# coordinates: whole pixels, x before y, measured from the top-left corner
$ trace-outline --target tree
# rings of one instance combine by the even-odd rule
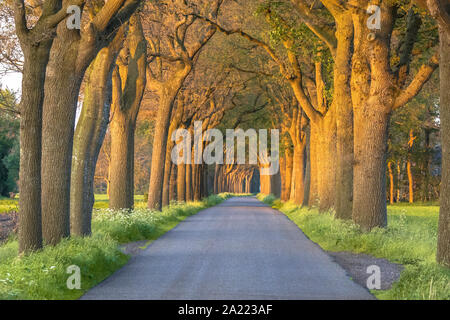
[[[336,213],[336,217],[344,219],[351,219],[353,190],[353,114],[351,102],[350,83],[351,64],[353,37],[353,26],[351,12],[334,0],[324,0],[320,3],[303,0],[291,0],[302,22],[328,47],[334,60],[333,71],[333,98],[331,108],[335,110],[336,130],[336,172],[335,201],[334,205]],[[315,176],[314,161],[311,161],[312,169],[311,174]],[[330,13],[334,21],[330,21],[325,18]],[[310,148],[315,148],[314,141]]]
[[[420,67],[408,85],[406,84],[411,62],[413,45],[417,39],[421,20],[418,14],[411,9],[403,16],[407,19],[407,26],[404,38],[400,41],[401,45],[397,52],[398,56],[398,63],[391,65],[391,41],[395,23],[398,16],[397,12],[398,8],[395,3],[380,3],[381,30],[370,30],[367,26],[368,15],[365,9],[368,3],[361,0],[356,3],[357,8],[357,14],[353,14],[353,23],[355,28],[351,83],[354,118],[354,155],[353,218],[354,222],[361,226],[362,230],[370,230],[375,227],[384,227],[387,223],[386,192],[386,167],[387,136],[389,120],[393,111],[401,107],[417,95],[437,67],[438,63],[436,54]]]
[[[41,179],[42,119],[44,95],[44,88],[47,66],[53,41],[55,28],[66,16],[68,2],[62,6],[62,0],[47,0],[40,4],[36,2],[36,9],[30,14],[38,16],[36,23],[29,28],[27,24],[27,11],[23,0],[14,0],[14,16],[16,33],[18,37],[23,54],[23,67],[22,92],[20,106],[20,147],[20,168],[19,181],[21,196],[19,200],[19,252],[28,252],[42,247],[41,203]],[[73,4],[81,4],[80,1]]]
[[[94,180],[97,161],[109,122],[112,90],[112,74],[117,56],[121,48],[125,35],[125,24],[120,29],[111,43],[100,51],[89,67],[86,74],[83,104],[80,116],[76,127],[73,145],[72,165],[71,172],[70,205],[71,234],[82,236],[91,234],[91,221],[94,202]],[[106,182],[109,196],[109,176]]]
[[[165,161],[168,133],[174,102],[184,82],[190,73],[201,50],[216,32],[215,28],[202,26],[195,28],[197,19],[193,14],[195,10],[179,4],[169,0],[166,4],[170,11],[178,6],[178,10],[183,10],[187,13],[181,14],[173,11],[165,14],[171,14],[175,21],[165,18],[163,27],[167,33],[164,39],[168,48],[160,48],[160,35],[154,35],[154,39],[149,39],[151,52],[149,56],[156,63],[148,65],[148,84],[151,89],[156,90],[159,98],[159,104],[154,136],[149,189],[148,208],[160,210],[162,206],[162,190],[164,181]],[[217,16],[222,0],[215,2],[209,14],[213,17]],[[165,72],[164,64],[169,64],[169,72]],[[210,7],[209,3],[203,3],[204,10]],[[187,36],[190,30],[195,30],[192,37]],[[170,53],[167,54],[163,51],[164,49]],[[164,12],[162,7],[160,13]],[[166,25],[171,22],[171,26]]]
[[[129,208],[133,208],[134,204],[134,141],[137,117],[146,84],[147,50],[146,43],[139,15],[135,14],[130,20],[129,32],[125,43],[125,47],[121,52],[117,60],[116,66],[113,71],[112,85],[113,97],[112,103],[111,138],[111,159],[110,168],[111,172],[110,193],[110,200],[109,205],[111,209]]]
[[[51,50],[45,83],[45,93],[43,105],[42,148],[42,215],[43,237],[48,244],[57,244],[61,239],[70,235],[70,178],[75,118],[80,88],[86,70],[101,49],[109,45],[122,24],[127,21],[139,5],[140,0],[114,0],[106,2],[102,7],[93,2],[88,4],[84,8],[90,16],[79,29],[68,29],[66,20],[59,23]]]
[[[419,2],[426,5],[434,19],[438,22],[440,43],[440,91],[441,95],[440,104],[441,128],[442,150],[442,173],[441,192],[437,255],[437,261],[442,264],[450,267],[450,90],[449,86],[450,82],[450,71],[448,67],[450,64],[450,6],[448,2],[444,0],[420,0]]]
[[[333,109],[329,107],[322,90],[325,86],[321,73],[316,73],[314,81],[310,76],[305,74],[300,61],[308,60],[309,55],[298,53],[295,43],[296,38],[292,28],[282,17],[273,12],[271,8],[263,7],[261,10],[267,20],[279,34],[276,35],[283,47],[287,58],[286,62],[278,55],[274,48],[267,43],[258,39],[238,28],[228,29],[205,17],[200,17],[217,28],[221,32],[227,35],[237,34],[263,49],[278,67],[281,75],[292,90],[299,104],[309,119],[311,126],[311,145],[317,145],[316,152],[310,152],[319,158],[310,162],[320,164],[316,170],[311,169],[311,177],[318,177],[316,182],[320,208],[324,210],[331,208],[334,202],[335,170],[333,152],[335,145],[336,124]],[[306,45],[315,46],[307,41],[308,37],[303,37]],[[315,194],[311,192],[310,196],[314,198]],[[313,63],[306,63],[308,67]],[[312,186],[312,190],[317,190]]]

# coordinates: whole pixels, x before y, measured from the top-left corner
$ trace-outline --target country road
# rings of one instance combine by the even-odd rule
[[[283,214],[267,206],[253,197],[237,197],[226,200],[222,204],[205,210],[188,218],[131,259],[129,263],[110,277],[86,293],[81,299],[375,299],[367,290],[353,282],[341,267],[337,264],[317,245],[309,240],[298,227]]]

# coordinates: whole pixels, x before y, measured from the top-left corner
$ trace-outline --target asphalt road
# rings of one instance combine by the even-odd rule
[[[341,267],[337,264],[317,245],[308,239],[299,228],[283,214],[250,197],[236,197],[228,200],[217,206],[208,209],[188,218],[131,259],[127,265],[84,295],[81,299],[373,299],[372,295],[364,288],[352,281]]]

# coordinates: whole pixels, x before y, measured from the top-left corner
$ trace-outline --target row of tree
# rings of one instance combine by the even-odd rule
[[[419,162],[413,155],[417,143],[415,127],[409,125],[407,151],[399,157],[397,135],[389,128],[393,113],[400,111],[419,94],[440,64],[440,122],[442,129],[442,173],[438,260],[448,266],[450,257],[448,181],[448,118],[449,98],[447,89],[449,49],[449,9],[445,0],[429,0],[418,5],[411,1],[379,1],[379,26],[371,27],[368,23],[374,16],[366,10],[371,2],[364,0],[343,1],[329,0],[254,1],[250,3],[237,1],[162,1],[116,0],[72,3],[83,7],[82,26],[80,30],[67,28],[67,2],[49,0],[26,7],[22,0],[14,0],[16,29],[23,53],[23,85],[20,109],[21,132],[20,187],[20,251],[39,249],[44,241],[53,245],[69,235],[90,235],[96,163],[106,134],[110,135],[108,182],[111,208],[133,208],[135,160],[135,131],[142,100],[148,95],[155,112],[148,193],[148,208],[157,210],[176,199],[180,201],[198,199],[212,191],[253,192],[259,182],[261,192],[277,194],[300,205],[316,205],[322,210],[335,209],[337,218],[351,219],[365,231],[387,225],[387,173],[405,163],[408,176],[412,176],[412,167]],[[280,173],[272,176],[257,173],[266,166],[266,159],[259,158],[256,166],[189,164],[173,165],[171,157],[175,142],[171,138],[176,129],[183,128],[193,136],[196,121],[202,121],[203,129],[252,128],[259,126],[281,129]],[[75,131],[76,110],[79,99],[83,105]],[[192,140],[189,149],[194,151],[200,145]],[[212,141],[199,141],[203,148],[208,147]],[[426,98],[424,105],[439,103]],[[426,125],[431,131],[436,122]]]
[[[257,3],[257,12],[269,25],[269,37],[256,37],[249,30],[250,19],[234,23],[200,17],[225,35],[242,37],[268,56],[271,63],[253,64],[248,72],[266,76],[271,79],[264,85],[268,98],[277,101],[275,114],[278,118],[274,125],[283,131],[285,139],[285,156],[281,163],[283,199],[289,199],[301,205],[317,205],[322,210],[334,209],[338,218],[351,219],[365,231],[387,225],[386,169],[388,156],[389,126],[392,114],[397,112],[416,97],[431,78],[438,65],[449,54],[446,46],[448,7],[443,1],[428,2],[422,9],[410,2],[382,1],[377,3],[380,16],[379,27],[372,28],[368,26],[372,13],[367,11],[369,1],[319,1],[294,0],[289,2],[261,1]],[[441,201],[438,260],[447,265],[449,260],[448,213],[445,201]],[[409,194],[412,201],[413,188],[411,167],[415,136],[409,127],[406,165],[410,186]],[[442,199],[446,199],[446,145],[443,137],[443,170]],[[441,89],[440,110],[441,121],[445,132],[446,92]],[[272,193],[277,186],[276,179],[270,179],[265,193]],[[448,66],[441,67],[440,83],[442,88]],[[426,103],[435,104],[436,100],[430,99]],[[439,33],[433,26],[437,21]],[[274,77],[284,82],[272,81]],[[294,8],[298,16],[292,14]]]

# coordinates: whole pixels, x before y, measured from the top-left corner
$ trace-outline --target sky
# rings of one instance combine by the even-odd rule
[[[9,89],[20,94],[21,88],[22,74],[20,73],[8,73],[8,74],[0,76],[0,87],[4,89],[8,88]]]
[[[5,89],[7,88],[13,91],[18,93],[17,95],[18,99],[20,96],[21,90],[22,73],[9,73],[5,75],[0,75],[0,88]],[[75,123],[75,127],[77,123],[80,115],[81,110],[80,105],[77,109]]]

